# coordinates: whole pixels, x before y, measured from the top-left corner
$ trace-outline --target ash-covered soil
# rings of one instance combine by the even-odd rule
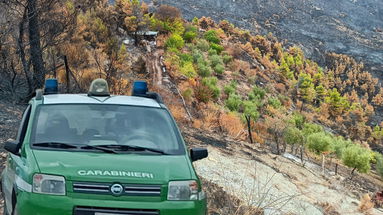
[[[325,61],[324,54],[327,52],[335,52],[350,55],[366,63],[367,69],[374,73],[378,78],[383,79],[383,1],[379,0],[338,0],[334,1],[326,0],[192,0],[179,0],[175,1],[169,0],[157,0],[158,4],[167,4],[180,8],[185,18],[190,20],[195,17],[209,16],[213,18],[217,21],[226,19],[238,26],[260,34],[266,34],[270,31],[279,38],[288,40],[288,43],[298,45],[302,47],[307,55],[317,61],[324,65]],[[153,1],[146,0],[148,3]]]

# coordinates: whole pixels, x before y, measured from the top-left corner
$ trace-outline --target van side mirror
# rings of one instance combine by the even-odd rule
[[[208,150],[205,148],[194,148],[190,150],[190,153],[191,159],[193,162],[199,160],[203,159],[207,157],[208,157]]]
[[[19,152],[18,142],[14,140],[9,140],[5,143],[4,148],[5,150],[13,154],[16,154],[16,156]]]

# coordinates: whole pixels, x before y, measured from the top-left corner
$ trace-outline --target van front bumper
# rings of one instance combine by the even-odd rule
[[[17,195],[17,207],[16,209],[19,215],[51,215],[55,214],[60,215],[96,215],[100,214],[105,215],[113,214],[113,210],[117,214],[123,215],[124,213],[129,214],[129,212],[136,214],[146,214],[161,215],[207,215],[207,205],[206,200],[196,201],[170,201],[148,202],[119,201],[104,199],[74,199],[67,196],[59,196],[40,194],[25,192],[19,192]]]

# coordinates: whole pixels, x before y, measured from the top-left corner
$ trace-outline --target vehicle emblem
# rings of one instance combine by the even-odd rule
[[[120,196],[124,191],[124,187],[120,184],[113,184],[110,188],[110,193],[111,191],[112,195],[116,196]]]

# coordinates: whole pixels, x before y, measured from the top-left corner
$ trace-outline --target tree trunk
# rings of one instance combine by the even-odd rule
[[[277,145],[277,153],[279,156],[280,152],[280,149],[279,140],[277,136],[277,135],[276,133],[274,139],[275,137],[275,141]]]
[[[30,73],[29,68],[29,64],[27,61],[25,52],[24,48],[24,44],[23,40],[24,36],[24,25],[27,19],[27,7],[24,12],[23,18],[19,24],[19,35],[17,43],[18,45],[19,56],[23,67],[23,70],[28,87],[28,91],[27,95],[29,95],[32,93],[33,89],[32,90],[32,85],[29,74]]]
[[[67,59],[67,57],[68,56],[64,55],[64,61],[66,73],[66,92],[69,93],[70,89],[70,71]]]
[[[303,154],[304,150],[304,146],[303,143],[300,147],[300,157],[302,164],[303,162]]]
[[[322,174],[325,174],[325,156],[326,155],[322,154]]]
[[[33,88],[36,89],[43,88],[44,84],[45,76],[45,71],[44,64],[42,56],[42,51],[40,41],[40,35],[38,19],[37,6],[37,0],[28,0],[27,5],[28,3],[28,26],[29,34],[30,50],[31,60],[33,67]]]
[[[248,131],[250,142],[251,143],[253,143],[253,140],[251,130],[251,117],[249,116],[245,116],[247,123]]]
[[[339,174],[338,173],[338,163],[336,163],[335,166],[335,175]]]

